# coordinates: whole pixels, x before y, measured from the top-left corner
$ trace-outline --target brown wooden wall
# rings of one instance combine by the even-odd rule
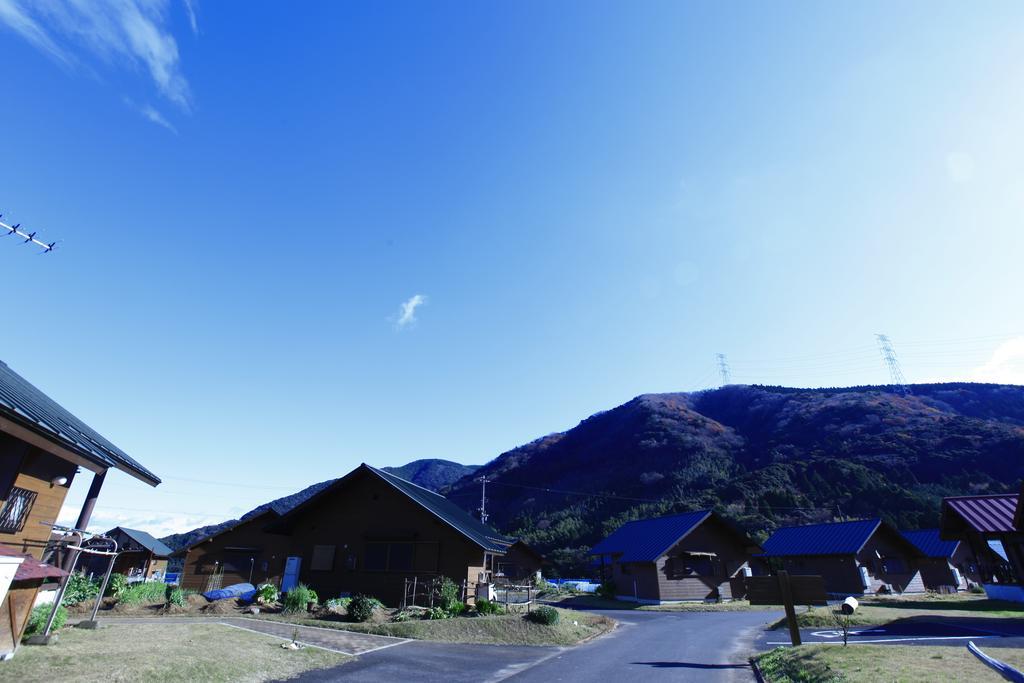
[[[398,606],[402,601],[404,580],[416,576],[421,582],[435,576],[447,576],[459,584],[468,581],[470,593],[484,568],[484,551],[460,533],[374,475],[364,472],[353,477],[346,486],[325,496],[318,502],[300,511],[291,521],[291,542],[289,554],[302,557],[300,580],[316,590],[322,600],[346,593],[372,595],[388,605]],[[378,571],[368,569],[368,551],[381,552],[381,544],[413,544],[412,568]],[[322,546],[320,552],[323,557],[330,556],[329,569],[313,569],[313,555],[315,546]]]
[[[41,581],[29,581],[13,582],[3,603],[0,607],[0,655],[14,652],[20,642],[28,621]],[[5,666],[0,662],[0,667]]]
[[[748,566],[749,559],[746,546],[716,518],[712,517],[703,522],[657,561],[657,568],[659,596],[660,601],[685,601],[719,599],[726,600],[743,597],[744,591],[742,577],[743,567]],[[717,555],[709,562],[712,574],[680,576],[680,567],[687,562],[681,556],[686,551],[712,553]]]
[[[824,579],[826,591],[831,594],[859,595],[865,592],[861,579],[857,562],[851,554],[847,556],[801,556],[780,558],[779,562],[791,575],[819,575]]]
[[[867,593],[877,593],[885,583],[891,585],[898,592],[924,592],[925,588],[918,565],[920,560],[907,553],[901,539],[890,533],[883,526],[871,537],[857,556],[858,563],[867,567],[871,578],[871,586],[863,591]],[[903,569],[894,569],[888,558],[898,559]],[[878,554],[882,554],[882,559],[878,559]]]
[[[14,480],[14,486],[36,492],[37,496],[22,530],[17,533],[0,533],[0,543],[13,547],[38,559],[42,559],[51,531],[50,525],[56,521],[77,469],[76,465],[34,447],[29,447],[26,455],[20,461],[20,469]],[[4,434],[4,439],[0,441],[0,448],[22,447],[22,443]],[[50,480],[59,476],[67,477],[67,483],[62,486],[52,485]],[[10,491],[2,491],[0,495],[7,496]]]
[[[918,564],[924,586],[929,590],[937,590],[941,587],[946,586],[954,586],[960,589],[956,584],[955,577],[948,559],[944,558],[927,558],[919,560]]]
[[[226,567],[223,578],[222,587],[237,583],[249,582],[249,559],[253,559],[252,584],[271,583],[280,587],[289,541],[286,536],[266,533],[263,529],[273,516],[260,515],[190,549],[186,555],[179,584],[184,588],[205,592],[208,579],[218,566]],[[252,548],[252,550],[231,550],[227,548]]]

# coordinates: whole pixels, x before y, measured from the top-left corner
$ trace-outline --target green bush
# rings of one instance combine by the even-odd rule
[[[601,583],[596,591],[599,596],[609,599],[615,599],[617,592],[617,586],[614,580],[608,580]]]
[[[350,599],[347,608],[347,614],[353,621],[360,622],[364,622],[370,619],[375,608],[381,606],[381,603],[374,598],[358,594]]]
[[[443,577],[436,581],[433,588],[435,595],[435,605],[439,607],[446,612],[451,613],[454,604],[459,602],[459,586],[451,579],[447,577]]]
[[[496,602],[491,601],[484,598],[481,598],[476,600],[476,610],[479,615],[490,615],[501,614],[503,610],[502,606]]]
[[[118,602],[125,605],[163,603],[167,601],[167,584],[160,582],[149,581],[151,582],[140,582],[129,585],[118,597]]]
[[[976,584],[971,584],[969,591],[974,594],[984,594],[985,592],[984,588],[980,585]]]
[[[69,577],[62,603],[64,605],[74,605],[82,602],[94,600],[98,594],[100,588],[99,583],[90,579],[80,572],[76,572]]]
[[[315,591],[304,584],[300,583],[285,594],[282,603],[284,612],[305,612],[310,602],[318,603],[319,599]]]
[[[265,603],[269,603],[276,602],[279,598],[279,593],[277,587],[272,584],[265,583],[258,586],[254,598]]]
[[[434,607],[428,609],[424,614],[424,618],[430,620],[441,620],[451,618],[450,613],[440,607]]]
[[[168,605],[172,605],[182,607],[186,606],[186,591],[176,586],[168,585],[166,588],[166,601]]]
[[[448,613],[454,617],[462,615],[463,613],[467,611],[467,606],[462,602],[457,600],[449,605]]]
[[[105,592],[105,596],[112,596],[116,598],[120,597],[128,587],[127,577],[120,573],[112,573],[109,578],[106,591]]]
[[[546,625],[555,625],[559,620],[559,615],[558,611],[551,607],[547,606],[541,606],[526,615],[529,620],[535,623]]]
[[[44,631],[52,606],[51,604],[41,604],[32,609],[23,637],[25,639],[33,635],[40,634]],[[67,611],[65,607],[60,606],[55,615],[51,631],[51,633],[59,630],[64,624],[67,618]]]

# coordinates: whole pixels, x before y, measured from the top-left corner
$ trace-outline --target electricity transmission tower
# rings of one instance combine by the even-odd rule
[[[910,393],[905,377],[902,372],[895,352],[891,341],[887,335],[883,334],[876,334],[876,338],[879,344],[880,352],[889,370],[891,383],[899,393],[908,394]]]
[[[725,354],[719,353],[715,356],[717,357],[718,366],[721,377],[721,382],[722,386],[730,385],[730,371]]]

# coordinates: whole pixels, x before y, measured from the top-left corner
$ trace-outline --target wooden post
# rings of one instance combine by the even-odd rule
[[[416,600],[417,582],[417,578],[415,575],[413,579],[412,594],[412,605],[416,607]]]
[[[784,606],[792,644],[794,646],[798,646],[802,644],[799,628],[795,611],[789,574],[784,570],[779,570],[777,573],[780,591]]]

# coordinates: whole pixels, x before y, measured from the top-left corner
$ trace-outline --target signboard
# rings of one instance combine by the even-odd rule
[[[789,575],[789,582],[793,603],[799,605],[811,605],[822,606],[827,605],[827,596],[823,577],[816,575]],[[782,605],[785,603],[779,581],[777,576],[747,577],[746,582],[748,598],[751,605]]]

